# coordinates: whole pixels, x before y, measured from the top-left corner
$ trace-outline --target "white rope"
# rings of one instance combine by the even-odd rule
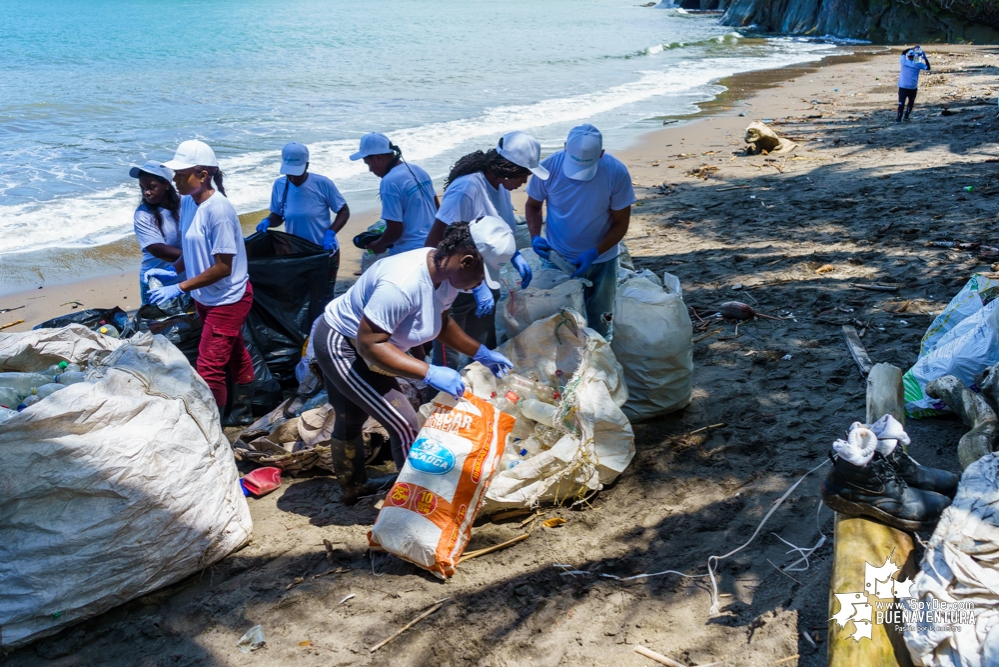
[[[741,551],[754,541],[764,525],[781,505],[809,474],[831,462],[826,460],[800,477],[772,506],[749,539],[743,544],[737,548],[721,556],[709,556],[708,561],[708,571],[707,575],[710,579],[712,588],[711,598],[712,603],[708,613],[713,616],[719,614],[718,586],[714,573],[714,568],[717,563]]]

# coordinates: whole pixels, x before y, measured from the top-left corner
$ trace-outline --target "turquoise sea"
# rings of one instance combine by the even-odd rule
[[[694,104],[720,93],[719,77],[817,59],[833,50],[831,44],[787,39],[748,39],[717,23],[715,17],[696,17],[672,10],[642,7],[634,0],[180,0],[6,0],[0,4],[0,264],[13,253],[98,246],[128,236],[139,191],[126,170],[148,158],[167,159],[181,140],[200,137],[215,148],[228,179],[229,196],[241,213],[266,207],[282,144],[293,139],[310,145],[313,171],[333,177],[355,211],[376,205],[377,181],[362,164],[347,161],[362,133],[382,130],[404,149],[405,156],[441,178],[456,158],[472,149],[492,147],[500,134],[517,128],[535,134],[548,151],[560,147],[567,129],[585,120],[603,129],[607,148],[624,147],[637,133],[660,125],[660,117],[696,111]]]

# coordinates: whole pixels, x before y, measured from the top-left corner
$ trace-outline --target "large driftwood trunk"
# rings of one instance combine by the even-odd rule
[[[866,518],[850,518],[837,514],[834,535],[834,559],[829,598],[828,663],[830,667],[909,666],[911,662],[900,633],[895,632],[893,626],[873,624],[871,640],[851,638],[852,625],[842,629],[831,617],[838,611],[838,602],[833,594],[865,591],[865,562],[880,567],[888,557],[903,571],[898,578],[911,578],[916,570],[912,537],[906,533]],[[867,378],[867,406],[866,423],[872,423],[885,414],[890,414],[904,425],[905,417],[901,369],[888,364],[875,364]]]

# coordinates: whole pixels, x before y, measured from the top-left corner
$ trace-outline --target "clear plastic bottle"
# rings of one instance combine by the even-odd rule
[[[56,377],[56,383],[63,385],[69,385],[85,381],[86,377],[86,373],[79,371],[75,372],[66,372]]]
[[[64,361],[60,361],[60,362],[49,367],[43,374],[53,378],[57,375],[62,373],[66,371],[69,362]]]
[[[498,470],[501,471],[513,469],[523,461],[527,451],[521,445],[521,441],[515,439],[511,436],[508,440],[499,464]]]
[[[120,336],[119,332],[113,325],[109,324],[102,324],[96,329],[98,333],[114,338],[119,338]]]
[[[74,363],[70,363],[65,367],[65,372],[78,372],[82,371],[82,367],[78,364]]]
[[[20,411],[37,403],[41,401],[42,398],[34,394],[28,396],[18,405],[17,410]]]
[[[543,402],[535,398],[525,398],[520,405],[522,415],[540,424],[550,427],[554,426],[554,417],[557,409],[555,405]]]
[[[6,387],[14,390],[21,396],[31,395],[36,387],[50,383],[53,379],[41,373],[26,373],[11,372],[7,373],[0,373],[0,387]]]
[[[41,398],[45,398],[58,391],[63,389],[67,386],[55,382],[43,385],[37,388],[35,394]]]
[[[548,449],[555,445],[562,436],[562,433],[556,429],[546,426],[542,424],[538,424],[535,428],[534,437],[541,445],[543,449]]]

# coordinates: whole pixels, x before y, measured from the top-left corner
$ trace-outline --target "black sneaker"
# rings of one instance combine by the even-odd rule
[[[960,479],[959,475],[943,470],[921,466],[904,451],[901,446],[896,446],[893,453],[884,458],[908,485],[924,491],[931,491],[951,498],[955,496]]]
[[[821,485],[820,492],[823,501],[830,509],[848,516],[869,516],[898,529],[908,531],[931,531],[939,519],[942,512],[950,503],[950,499],[941,494],[910,487],[895,469],[884,457],[877,453],[865,467],[854,465],[830,451],[834,466]]]

